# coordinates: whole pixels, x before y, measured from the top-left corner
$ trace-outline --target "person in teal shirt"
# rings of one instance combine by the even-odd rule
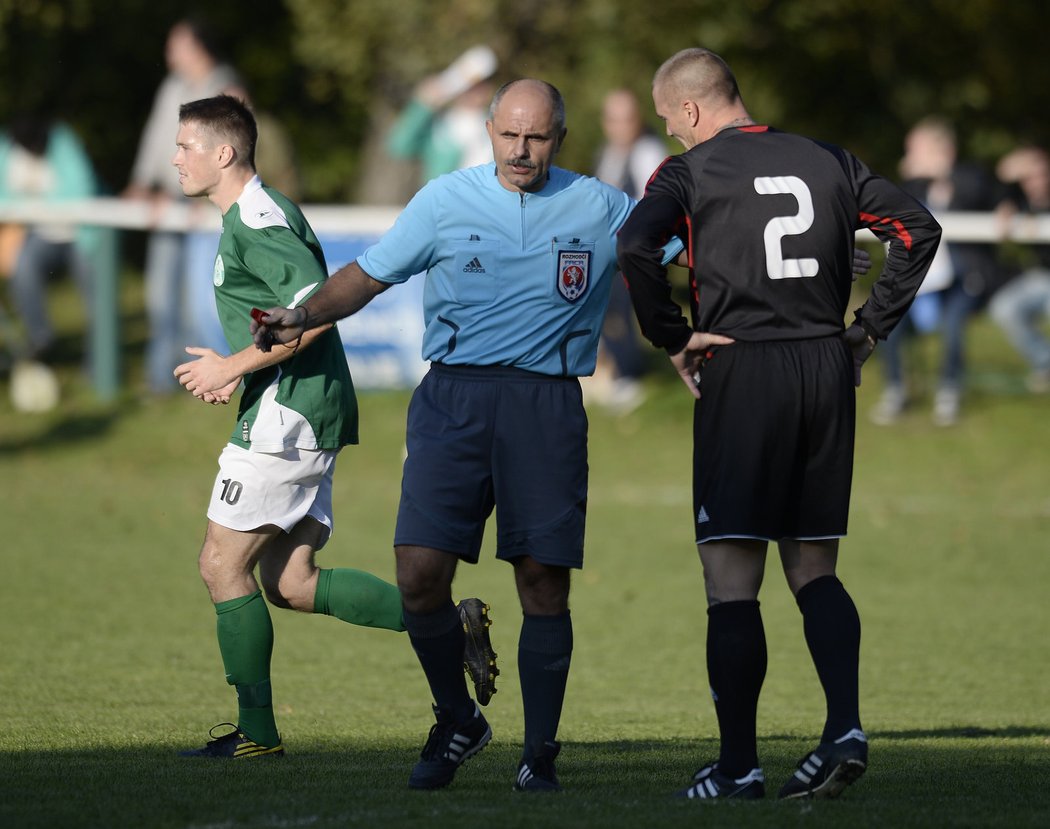
[[[82,143],[69,126],[39,114],[26,114],[13,119],[8,132],[0,134],[0,202],[39,200],[50,202],[87,198],[97,194],[97,183],[92,164]],[[13,302],[24,325],[30,358],[46,358],[55,343],[55,332],[47,310],[46,297],[48,274],[65,267],[75,279],[86,309],[90,308],[93,277],[93,260],[102,241],[100,229],[83,226],[37,224],[28,227],[15,263],[11,284]],[[91,348],[89,335],[86,340],[85,353]]]
[[[444,71],[425,79],[416,88],[411,99],[399,116],[387,137],[387,151],[393,158],[419,160],[424,182],[446,173],[492,161],[491,147],[485,128],[488,105],[494,91],[491,79],[498,65],[494,53],[487,46],[477,46],[468,50]]]

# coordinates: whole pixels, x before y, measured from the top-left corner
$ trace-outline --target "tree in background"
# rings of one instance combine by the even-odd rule
[[[959,125],[964,155],[990,162],[1022,140],[1050,144],[1050,73],[1044,57],[1041,3],[992,0],[890,0],[881,4],[855,0],[695,0],[575,0],[257,0],[251,4],[118,0],[0,0],[0,125],[26,105],[45,100],[78,130],[110,191],[123,187],[152,94],[164,73],[163,41],[173,20],[201,10],[226,39],[228,57],[249,84],[257,104],[284,122],[298,150],[307,201],[399,203],[412,193],[413,175],[387,158],[382,145],[386,129],[416,83],[477,42],[489,43],[501,59],[500,80],[532,74],[557,84],[568,100],[570,135],[559,163],[587,170],[600,137],[600,103],[606,89],[626,85],[648,100],[652,72],[666,57],[685,46],[704,45],[727,57],[748,93],[748,107],[761,120],[848,146],[877,169],[894,170],[906,128],[927,114],[939,113]]]

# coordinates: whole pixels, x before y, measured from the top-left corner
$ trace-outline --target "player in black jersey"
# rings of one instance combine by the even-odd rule
[[[730,69],[715,53],[697,48],[676,53],[658,69],[652,85],[656,112],[688,152],[669,158],[654,175],[619,237],[619,258],[644,335],[664,349],[694,397],[694,519],[708,602],[707,665],[721,736],[720,758],[700,769],[681,795],[695,798],[764,796],[764,779],[757,757],[756,710],[768,658],[758,599],[768,542],[777,541],[785,576],[802,612],[805,636],[827,700],[827,718],[820,744],[781,789],[780,797],[834,797],[866,770],[868,742],[861,728],[858,700],[860,621],[853,602],[835,574],[839,538],[846,534],[853,456],[856,390],[863,362],[907,310],[936,250],[941,229],[926,209],[843,149],[756,124],[747,112]],[[884,269],[850,327],[845,327],[855,232],[866,227],[889,246]],[[691,280],[691,326],[674,300],[659,251],[671,234],[686,236]]]

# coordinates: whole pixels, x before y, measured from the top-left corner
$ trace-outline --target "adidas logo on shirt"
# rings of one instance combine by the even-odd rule
[[[463,269],[463,273],[486,273],[485,269],[477,257],[474,257],[471,261],[466,264]]]

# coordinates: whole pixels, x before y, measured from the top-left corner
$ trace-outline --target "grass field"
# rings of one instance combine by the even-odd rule
[[[282,761],[229,765],[179,759],[176,750],[202,742],[209,726],[235,716],[234,694],[223,680],[212,611],[194,566],[215,462],[234,413],[186,399],[142,400],[135,393],[142,324],[132,289],[125,315],[130,390],[113,406],[95,403],[71,365],[63,370],[66,401],[43,417],[15,414],[0,377],[0,527],[4,528],[0,605],[0,827],[188,827],[486,826],[1050,826],[1050,635],[1048,538],[1050,527],[1050,398],[1022,394],[1022,364],[983,319],[976,322],[971,340],[972,373],[964,420],[957,428],[936,429],[923,406],[891,429],[860,422],[851,524],[839,568],[863,615],[862,712],[872,742],[870,772],[837,802],[696,804],[668,798],[716,748],[716,728],[703,665],[704,606],[689,518],[690,403],[663,371],[651,379],[647,403],[626,418],[593,412],[587,566],[574,583],[576,647],[562,729],[561,796],[533,799],[510,792],[522,728],[515,662],[518,614],[509,568],[489,559],[460,571],[457,595],[481,595],[493,606],[493,639],[502,659],[498,693],[486,711],[496,737],[445,792],[410,793],[405,779],[432,721],[426,684],[405,637],[275,610],[274,687],[279,723],[290,756]],[[344,452],[336,482],[337,532],[320,561],[393,576],[390,540],[397,501],[406,393],[365,394],[361,445]],[[793,603],[772,561],[762,598],[771,658],[758,721],[762,762],[773,793],[818,736],[824,707]],[[859,400],[864,411],[879,392],[877,372],[869,370]]]

